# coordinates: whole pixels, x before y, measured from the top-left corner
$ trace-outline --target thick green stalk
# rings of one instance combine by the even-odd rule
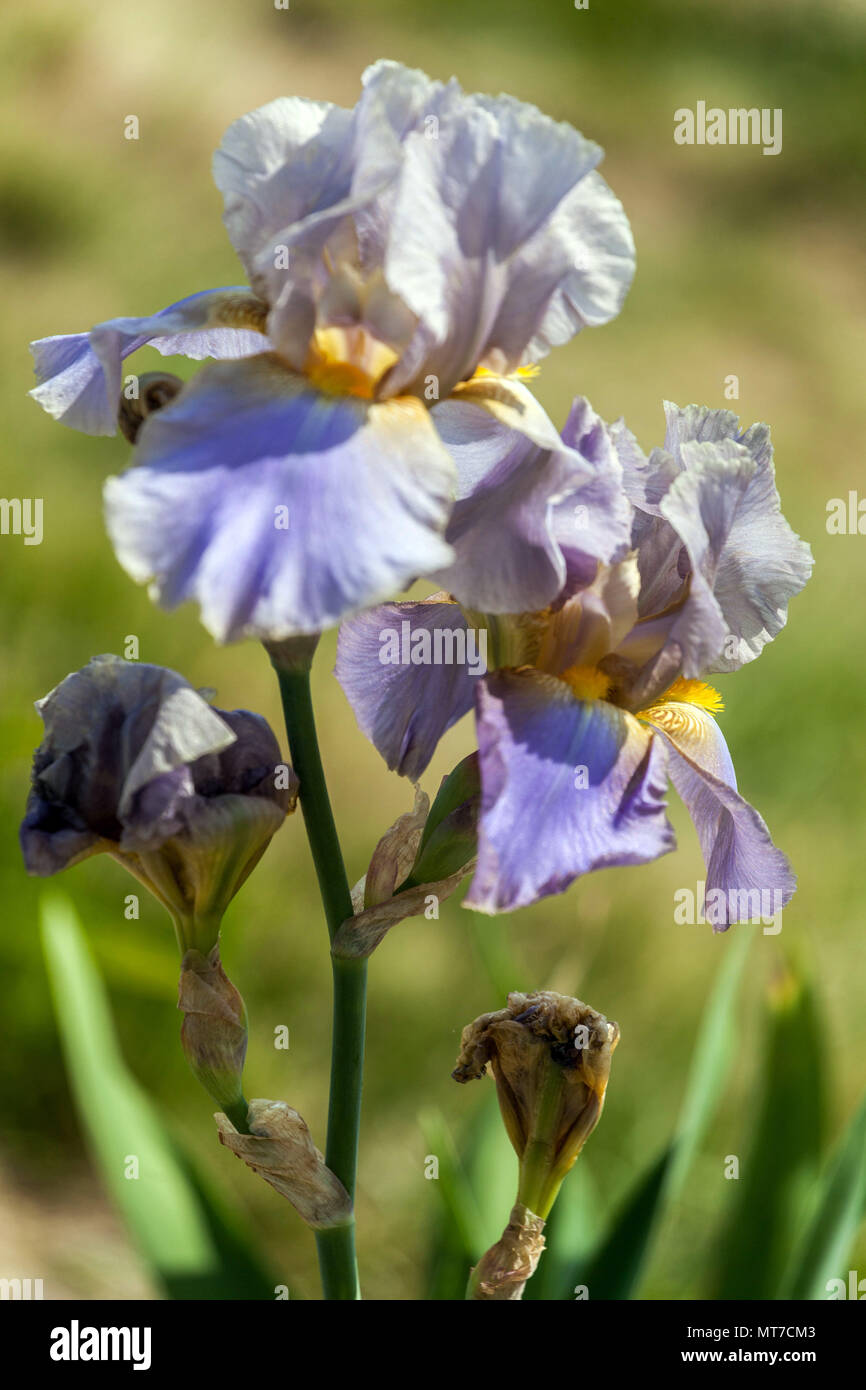
[[[353,913],[351,896],[324,776],[313,713],[309,670],[281,669],[275,662],[284,710],[292,764],[300,782],[300,802],[318,880],[330,938]],[[329,1112],[325,1160],[354,1201],[363,1074],[366,998],[366,960],[332,958],[334,993]],[[324,1296],[328,1299],[360,1299],[353,1222],[316,1233]]]

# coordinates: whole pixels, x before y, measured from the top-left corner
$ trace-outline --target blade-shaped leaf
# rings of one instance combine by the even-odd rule
[[[427,1298],[431,1300],[463,1299],[470,1268],[484,1248],[483,1220],[465,1166],[444,1115],[437,1109],[430,1108],[419,1115],[419,1122],[429,1154],[436,1161],[435,1188],[441,1204],[434,1222],[429,1258]],[[471,1132],[462,1146],[464,1153],[471,1155],[475,1137]]]
[[[584,1285],[591,1300],[625,1300],[631,1298],[642,1274],[649,1248],[657,1223],[675,1149],[674,1144],[663,1152],[632,1188],[602,1245],[578,1276],[569,1280],[569,1285]],[[559,1298],[574,1297],[574,1292],[560,1292]]]
[[[719,1100],[732,1058],[736,1055],[736,1000],[751,937],[746,928],[725,939],[725,956],[703,1014],[674,1140],[634,1183],[602,1239],[602,1243],[581,1268],[579,1263],[565,1280],[558,1297],[571,1299],[575,1285],[587,1285],[590,1299],[628,1299],[634,1297],[645,1270],[663,1218],[679,1194]]]
[[[779,1297],[789,1299],[822,1300],[828,1297],[827,1285],[830,1279],[846,1278],[848,1255],[860,1224],[866,1214],[866,1099],[864,1099],[841,1139],[819,1186],[811,1216],[803,1232],[780,1290]]]
[[[686,1090],[674,1138],[674,1146],[663,1195],[666,1205],[678,1196],[711,1119],[718,1105],[731,1062],[737,1051],[736,1003],[746,958],[753,938],[747,926],[739,926],[720,938],[725,954],[718,975],[702,1017],[690,1068]]]
[[[796,1231],[803,1203],[814,1182],[818,1168],[821,1143],[824,1083],[822,1060],[824,1053],[813,997],[804,980],[791,968],[786,968],[770,985],[767,1003],[767,1039],[761,1096],[757,1103],[753,1138],[736,1181],[730,1183],[732,1201],[729,1219],[722,1235],[719,1257],[715,1263],[718,1275],[712,1297],[720,1299],[769,1299],[775,1296],[781,1274],[790,1258],[792,1234]]]
[[[274,1288],[255,1256],[164,1129],[152,1105],[128,1069],[118,1047],[105,989],[71,904],[58,894],[46,894],[42,901],[42,941],[68,1074],[79,1115],[105,1182],[147,1264],[168,1295],[175,1298],[244,1299],[274,1298]]]
[[[501,917],[495,918],[472,912],[466,914],[469,919],[467,930],[492,988],[493,994],[497,1002],[495,1007],[504,1007],[509,992],[525,988],[522,983],[525,973],[517,961],[509,937],[507,925]]]

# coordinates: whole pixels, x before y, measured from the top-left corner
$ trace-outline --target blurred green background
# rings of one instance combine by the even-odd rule
[[[44,544],[1,536],[3,622],[0,990],[3,1022],[0,1175],[0,1275],[44,1277],[46,1297],[159,1297],[160,1287],[103,1190],[70,1099],[38,934],[38,884],[23,875],[16,838],[40,725],[31,704],[73,668],[137,635],[142,659],[177,668],[194,684],[216,687],[218,705],[259,709],[283,735],[275,681],[256,645],[215,648],[190,608],[166,616],[118,569],[101,523],[101,484],[129,458],[124,440],[89,439],[52,423],[25,394],[32,384],[28,339],[82,329],[116,314],[147,314],[192,292],[240,279],[210,175],[210,155],[232,118],[283,93],[353,104],[364,65],[387,55],[474,90],[508,91],[575,125],[607,149],[603,172],[630,215],[638,251],[638,277],[616,322],[585,333],[546,360],[535,388],[557,422],[579,391],[609,420],[624,415],[646,449],[663,438],[662,399],[727,406],[772,426],[784,512],[815,550],[816,576],[791,608],[789,626],[758,662],[719,682],[728,706],[722,720],[744,794],[758,806],[801,879],[778,937],[744,925],[715,938],[709,927],[673,925],[673,893],[704,878],[695,835],[679,804],[672,807],[680,851],[646,868],[602,872],[526,912],[482,924],[451,901],[438,922],[415,920],[397,927],[371,961],[368,1059],[358,1209],[363,1285],[370,1298],[425,1297],[441,1194],[424,1176],[425,1157],[448,1131],[458,1143],[491,1099],[484,1087],[458,1088],[449,1078],[464,1023],[503,1002],[497,986],[573,992],[621,1024],[606,1112],[581,1161],[591,1185],[587,1222],[604,1223],[672,1135],[705,1002],[737,935],[754,936],[727,1048],[731,1071],[687,1177],[660,1224],[640,1291],[648,1298],[716,1297],[723,1287],[743,1184],[724,1179],[725,1156],[748,1157],[765,1089],[766,1001],[807,986],[816,1014],[783,1045],[781,1063],[806,1035],[817,1078],[793,1119],[783,1104],[762,1145],[766,1192],[786,1166],[786,1144],[825,1154],[859,1103],[866,1079],[863,661],[866,538],[826,534],[826,502],[864,484],[866,281],[864,267],[866,11],[861,3],[796,0],[594,0],[581,12],[567,0],[364,0],[294,0],[285,12],[262,0],[66,4],[41,0],[0,15],[3,495],[44,497]],[[112,861],[99,857],[64,877],[108,987],[124,1057],[172,1130],[233,1208],[292,1297],[318,1297],[313,1239],[293,1211],[217,1146],[209,1102],[187,1072],[178,1043],[175,940],[161,909],[142,895],[140,921],[124,920],[124,897],[136,887]],[[229,912],[222,954],[250,1012],[249,1094],[288,1099],[324,1145],[330,1003],[326,937],[300,817],[290,820]],[[362,874],[376,837],[410,802],[410,787],[388,773],[360,733],[334,679],[332,634],[322,642],[314,672],[322,745],[352,882]],[[709,105],[783,108],[784,152],[674,145],[673,111],[702,99]],[[485,1149],[481,1180],[503,1195],[491,1242],[506,1220],[515,1161],[502,1134]],[[428,790],[473,745],[470,720],[449,734],[425,780]],[[483,962],[498,945],[512,956],[498,973]],[[124,140],[124,117],[139,116],[140,140]],[[290,1028],[290,1050],[274,1050],[274,1027]],[[863,1237],[838,1276],[866,1261]],[[729,375],[739,377],[739,401],[723,399]],[[128,369],[163,362],[148,348]]]

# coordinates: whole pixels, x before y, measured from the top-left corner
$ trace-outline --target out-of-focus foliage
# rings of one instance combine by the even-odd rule
[[[169,1297],[177,1299],[267,1299],[275,1292],[255,1257],[167,1133],[117,1050],[108,1001],[72,907],[64,896],[50,894],[42,900],[43,943],[67,1071],[80,1116],[103,1179],[152,1273]]]
[[[29,399],[28,339],[156,309],[188,293],[239,279],[209,171],[210,153],[233,117],[285,92],[352,103],[364,64],[388,55],[480,90],[507,90],[576,125],[607,148],[604,172],[630,214],[638,250],[638,275],[621,317],[547,358],[535,387],[558,422],[578,390],[609,420],[624,414],[646,448],[661,440],[661,398],[736,408],[744,420],[771,423],[785,514],[816,550],[816,577],[791,606],[789,626],[753,665],[719,682],[727,705],[722,720],[744,794],[758,806],[801,877],[778,937],[752,925],[715,938],[707,925],[675,925],[672,895],[704,878],[695,836],[675,805],[680,851],[651,866],[598,873],[559,898],[473,931],[458,902],[394,930],[372,961],[369,1041],[359,1198],[360,1256],[370,1297],[419,1298],[427,1287],[430,1235],[443,1207],[424,1165],[432,1143],[418,1113],[441,1115],[438,1134],[452,1134],[486,1233],[508,1214],[487,1209],[508,1196],[516,1164],[482,1087],[458,1088],[449,1080],[463,1024],[502,1002],[503,989],[551,987],[583,998],[622,1025],[605,1116],[582,1159],[588,1173],[557,1215],[572,1249],[594,1244],[671,1141],[706,998],[738,935],[755,937],[738,1006],[727,1079],[679,1192],[655,1230],[639,1290],[644,1297],[714,1296],[744,1267],[729,1234],[777,1170],[786,1190],[767,1211],[773,1279],[790,1202],[825,1201],[801,1232],[807,1259],[824,1209],[850,1234],[853,1201],[842,1134],[864,1091],[866,946],[858,827],[864,822],[863,632],[866,538],[826,533],[826,503],[862,486],[861,443],[866,431],[862,368],[866,346],[862,89],[866,25],[860,5],[789,0],[620,0],[578,11],[566,0],[364,0],[295,0],[287,11],[262,3],[151,0],[145,20],[128,6],[41,0],[0,13],[0,245],[4,290],[0,400],[4,424],[3,496],[44,498],[43,545],[0,535],[2,573],[0,955],[5,1065],[0,1070],[3,1136],[0,1202],[52,1214],[23,1233],[47,1293],[122,1296],[146,1277],[133,1246],[115,1232],[111,1269],[88,1263],[88,1232],[104,1229],[105,1207],[70,1099],[38,937],[38,885],[24,878],[15,838],[40,725],[31,702],[92,656],[138,638],[141,659],[176,667],[197,685],[216,687],[221,705],[253,707],[281,726],[270,664],[253,645],[216,649],[190,610],[160,614],[118,568],[101,525],[101,482],[128,462],[124,440],[89,440],[49,421]],[[175,946],[169,921],[142,893],[138,920],[125,916],[134,883],[103,857],[79,866],[64,879],[109,990],[122,1053],[136,1079],[234,1210],[293,1296],[318,1296],[313,1242],[299,1219],[215,1144],[209,1103],[187,1072],[178,1043]],[[324,1142],[330,1009],[326,937],[299,817],[282,829],[226,920],[223,956],[250,1009],[249,1091],[289,1100]],[[410,788],[390,775],[360,735],[332,675],[333,634],[322,642],[314,674],[324,755],[352,879],[362,875],[377,835],[411,804]],[[810,1181],[818,1147],[771,1119],[795,1090],[801,1055],[781,1056],[764,999],[786,956],[798,960],[798,989],[816,1004],[826,1076],[824,1145],[843,1145],[825,1190]],[[696,103],[783,108],[783,152],[674,145],[673,111]],[[450,732],[424,782],[429,791],[473,744],[468,720]],[[468,1115],[486,1136],[478,1175],[462,1145]],[[863,1233],[849,1256],[828,1244],[819,1261],[865,1267]],[[81,1240],[59,1250],[56,1233],[73,1212]],[[740,1180],[723,1176],[728,1154],[740,1155]],[[124,117],[138,115],[140,139],[124,139]],[[148,348],[129,370],[164,363]],[[273,1047],[278,1026],[290,1028],[289,1051]],[[724,398],[729,376],[739,378],[739,399]]]

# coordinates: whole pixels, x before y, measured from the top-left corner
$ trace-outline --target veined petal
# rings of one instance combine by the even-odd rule
[[[193,597],[200,603],[204,625],[221,642],[251,636],[272,640],[318,631],[450,561],[453,553],[442,537],[454,490],[454,466],[420,402],[406,398],[381,404],[315,392],[270,353],[236,362],[204,367],[167,407],[146,418],[136,452],[137,464],[121,477],[108,480],[105,493],[108,528],[121,564],[137,581],[151,580],[155,596],[168,608]]]
[[[567,530],[556,509],[559,503],[567,510],[576,499],[586,497],[581,509],[579,534],[586,549],[608,550],[607,518],[596,515],[597,527],[590,518],[589,495],[597,486],[602,469],[591,445],[586,452],[564,443],[530,392],[518,381],[483,378],[459,390],[432,411],[437,430],[458,466],[459,492],[446,535],[456,554],[455,562],[435,579],[471,608],[490,613],[514,613],[540,610],[552,602],[562,589],[567,577],[567,560],[558,535]],[[623,511],[624,525],[620,539],[627,544],[627,513]]]
[[[407,133],[385,262],[387,281],[419,318],[418,332],[388,381],[388,390],[422,390],[425,377],[436,376],[443,398],[480,363],[502,374],[570,339],[584,324],[605,322],[618,312],[634,272],[633,245],[625,213],[594,168],[603,152],[566,124],[557,124],[533,107],[508,97],[465,96],[454,83],[432,90],[424,116],[427,126]]]
[[[558,676],[573,665],[594,669],[608,654],[617,649],[623,637],[630,632],[637,620],[637,601],[639,578],[635,554],[631,553],[614,566],[598,566],[591,584],[578,590],[556,606],[545,623],[544,635],[534,663],[541,669]]]
[[[639,513],[634,531],[641,579],[640,608],[642,624],[622,646],[621,655],[628,657],[649,647],[652,653],[642,670],[632,679],[632,708],[655,698],[678,673],[693,679],[714,668],[729,634],[725,617],[714,591],[718,564],[740,504],[756,467],[747,449],[729,438],[719,443],[684,443],[679,455],[683,466],[660,499],[656,516]]]
[[[739,419],[733,412],[723,409],[714,409],[693,404],[682,408],[669,401],[664,401],[664,408],[666,423],[665,451],[679,462],[680,469],[688,465],[681,455],[682,445],[691,442],[719,443],[726,439],[736,438],[739,432]]]
[[[575,397],[562,434],[563,442],[591,464],[592,472],[567,499],[557,505],[554,520],[554,531],[565,558],[569,578],[578,588],[592,582],[598,563],[613,564],[622,561],[628,552],[631,538],[632,509],[623,487],[623,471],[610,429],[584,397]]]
[[[697,830],[706,866],[707,915],[716,929],[723,929],[730,923],[774,914],[791,901],[797,882],[785,855],[773,845],[768,828],[758,812],[737,793],[735,772],[723,735],[712,715],[696,705],[668,700],[641,712],[639,717],[658,729],[671,750],[667,768],[672,781],[687,807]]]
[[[628,219],[622,205],[600,174],[594,171],[586,175],[564,199],[550,221],[546,237],[537,237],[515,258],[513,292],[505,303],[493,334],[517,348],[521,310],[525,312],[533,300],[547,302],[540,322],[523,352],[521,361],[537,361],[554,347],[564,344],[585,326],[603,325],[618,315],[630,287],[635,271],[635,247]],[[512,338],[511,326],[518,329]]]
[[[253,286],[269,305],[268,332],[273,343],[295,368],[302,370],[319,316],[324,325],[332,320],[342,326],[365,320],[359,304],[352,304],[353,290],[370,278],[380,281],[388,230],[388,190],[397,175],[402,157],[399,133],[419,94],[406,93],[405,82],[396,82],[387,93],[365,90],[354,111],[296,98],[281,98],[233,122],[214,158],[214,177],[225,199],[224,222]],[[398,296],[381,283],[379,287],[377,323],[403,322],[407,313]]]
[[[664,450],[655,450],[643,469],[626,431],[618,435],[626,463],[627,488],[637,510],[632,540],[639,550],[642,578],[642,614],[647,616],[669,605],[688,572],[704,582],[692,584],[690,604],[701,603],[706,621],[706,641],[683,649],[688,674],[698,675],[701,670],[732,670],[754,659],[786,623],[788,600],[804,586],[812,570],[810,547],[798,538],[782,515],[775,481],[769,428],[761,423],[741,431],[737,417],[728,411],[691,406],[682,409],[665,402],[667,429]]]
[[[511,910],[565,889],[579,875],[598,868],[646,862],[674,848],[674,836],[665,814],[665,756],[661,741],[649,736],[633,717],[600,700],[577,700],[563,682],[529,669],[491,674],[479,687],[477,709],[482,795],[477,870],[464,905],[488,912]]]
[[[273,283],[257,277],[257,261],[269,241],[273,241],[280,229],[300,222],[314,213],[334,206],[348,195],[351,185],[350,145],[353,113],[330,103],[294,98],[279,98],[233,121],[213,158],[213,177],[224,198],[224,221],[228,234],[256,290],[270,301]]]
[[[431,601],[383,605],[344,622],[340,628],[335,673],[362,729],[392,769],[415,780],[424,772],[443,733],[472,708],[477,679],[484,674],[483,655],[457,604],[436,601],[435,595]],[[475,661],[452,659],[461,653],[475,656]],[[440,656],[451,659],[431,660],[438,648]]]
[[[315,328],[364,324],[397,358],[381,387],[381,395],[423,394],[428,377],[436,377],[442,400],[481,363],[504,372],[568,339],[585,324],[605,322],[617,312],[633,275],[634,253],[629,225],[620,205],[594,169],[603,152],[576,131],[509,97],[466,96],[455,80],[443,84],[397,63],[382,61],[365,71],[361,98],[351,112],[326,104],[284,98],[234,122],[214,160],[215,178],[225,197],[225,222],[255,289],[268,303],[270,341],[300,371]],[[373,306],[364,301],[368,286],[376,285]]]
[[[62,423],[92,435],[116,434],[122,362],[145,344],[151,344],[164,355],[180,354],[196,360],[207,357],[238,358],[263,351],[268,343],[263,335],[266,307],[243,286],[202,292],[176,303],[151,316],[113,319],[98,325],[87,333],[47,337],[31,344],[38,384],[30,393],[47,412]]]

